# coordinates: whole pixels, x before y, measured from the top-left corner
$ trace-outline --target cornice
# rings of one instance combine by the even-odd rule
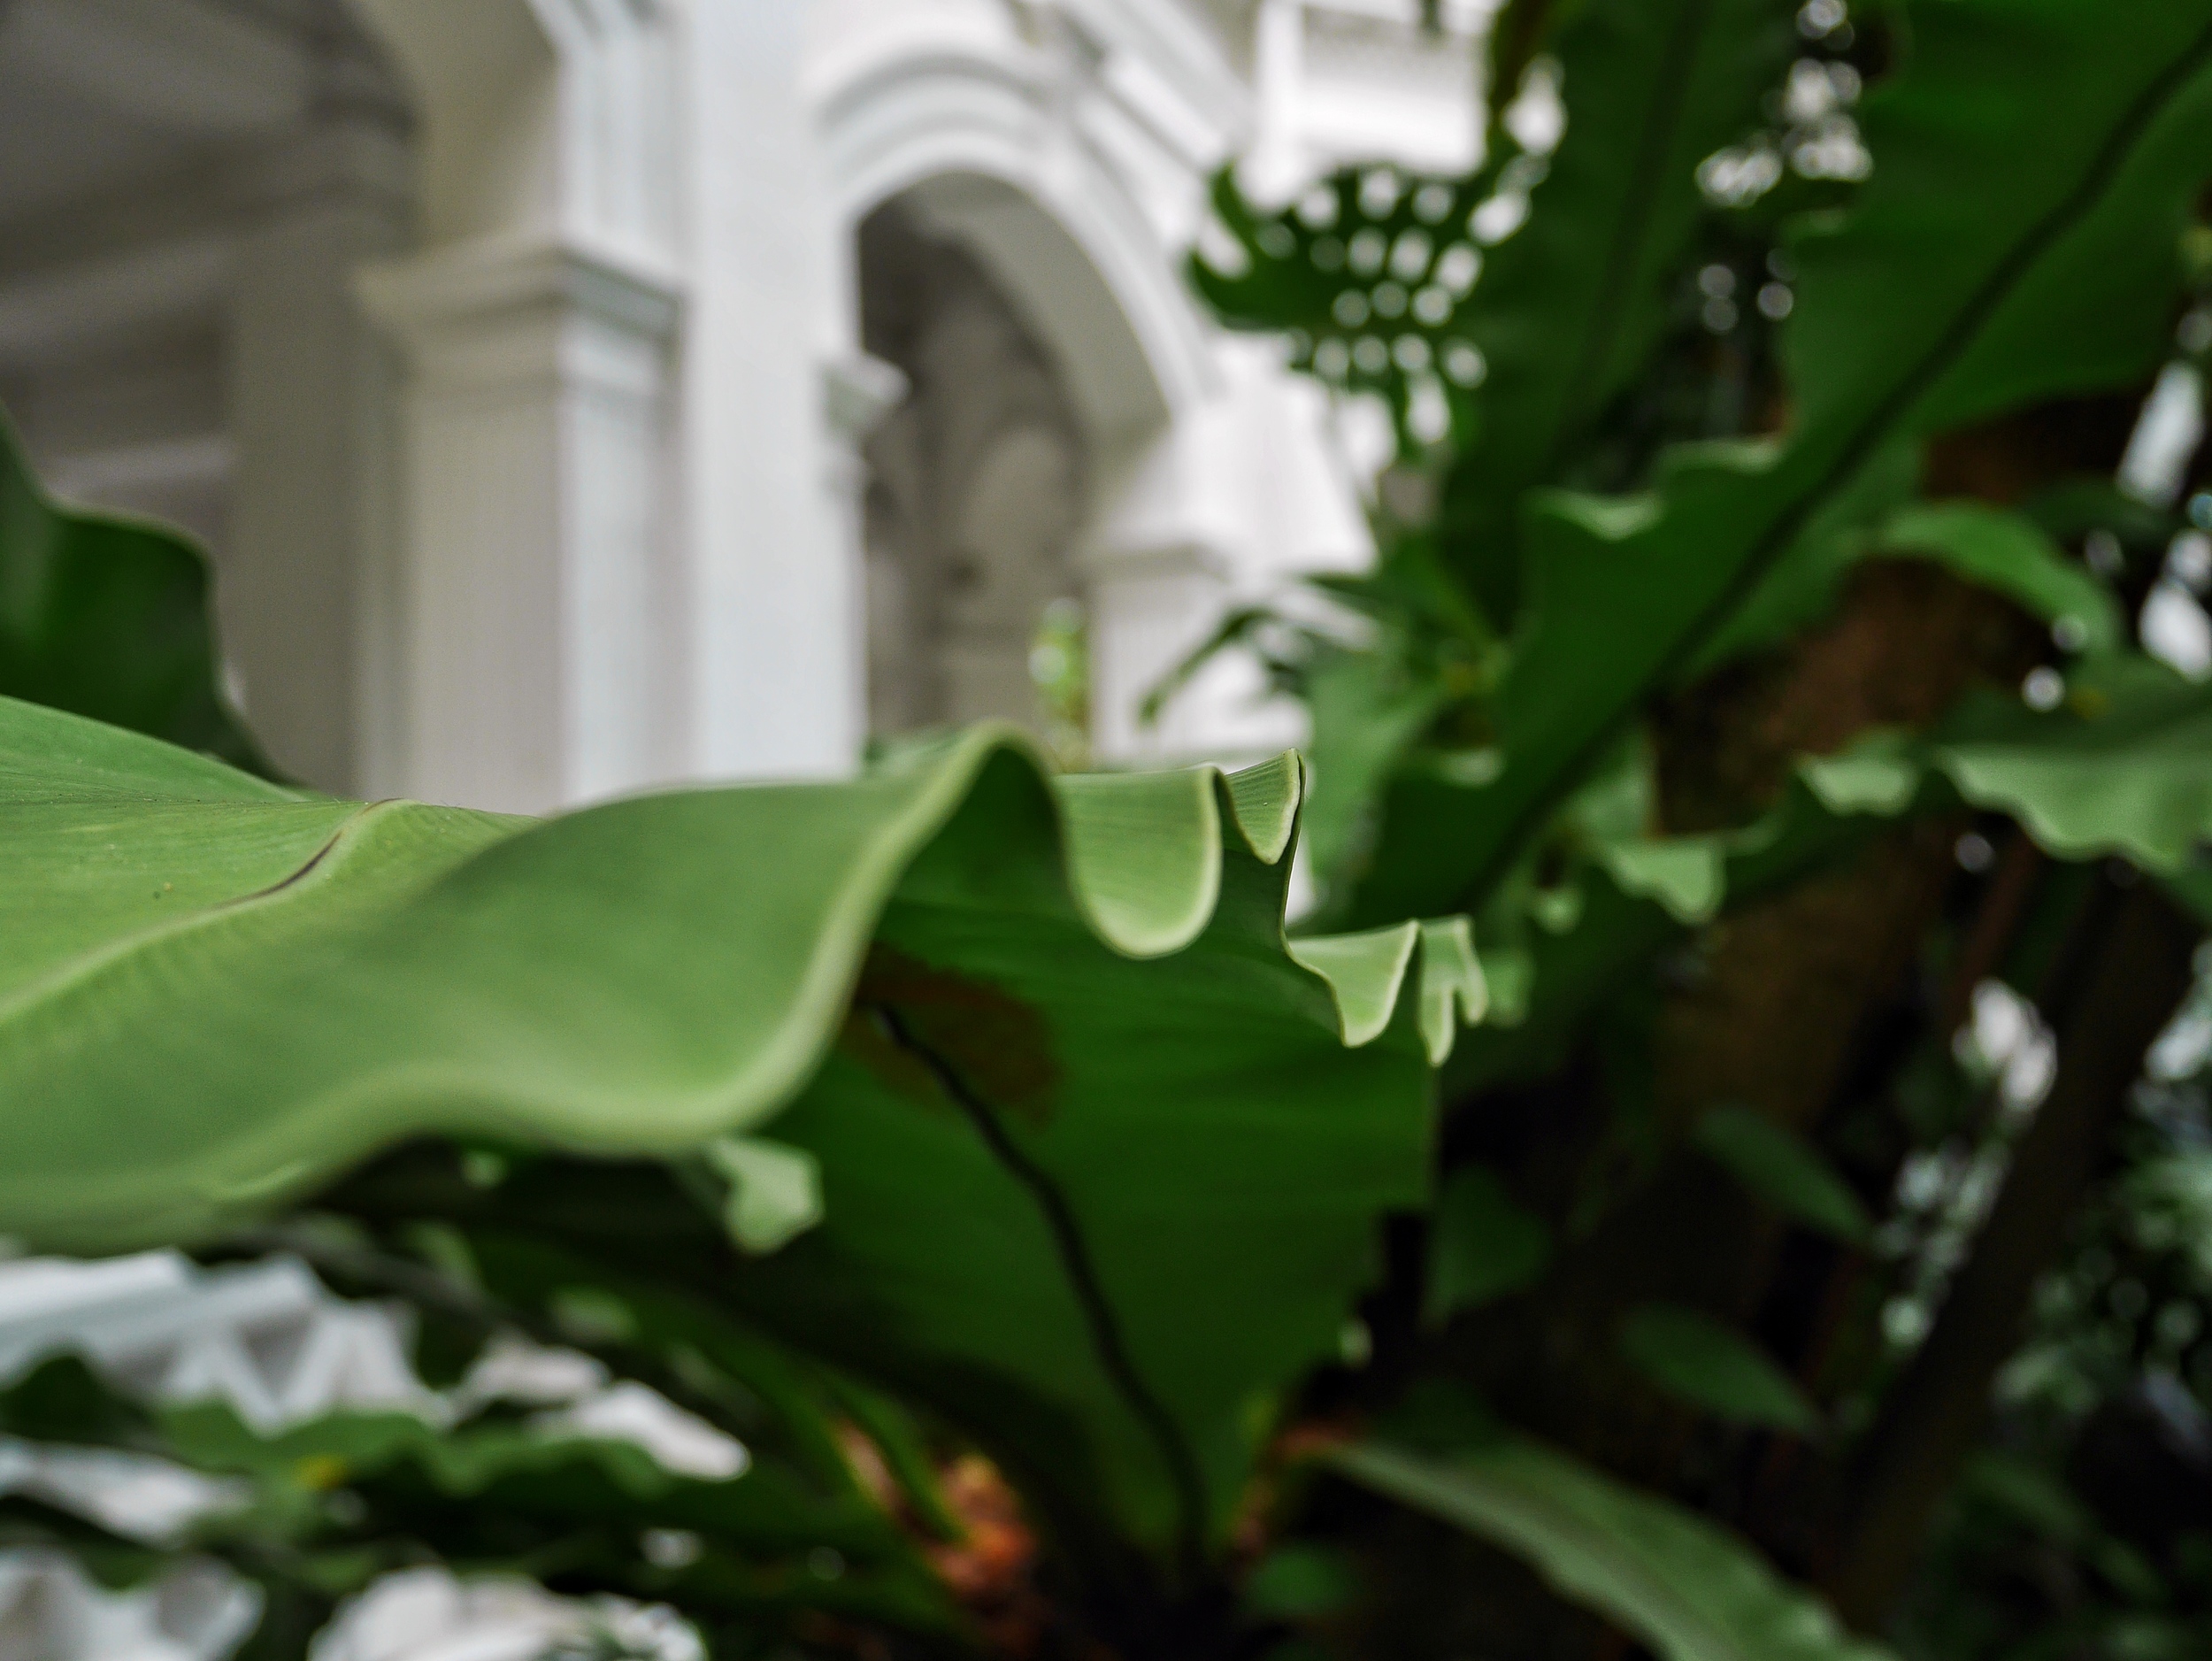
[[[572,237],[558,241],[486,239],[366,267],[357,276],[357,289],[370,315],[396,335],[419,343],[482,320],[549,305],[566,307],[640,336],[672,335],[682,313],[686,290],[680,274],[641,250],[616,248]]]

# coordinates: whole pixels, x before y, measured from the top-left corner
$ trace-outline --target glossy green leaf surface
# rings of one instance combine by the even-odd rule
[[[1885,520],[1873,544],[1873,552],[1934,560],[1968,581],[2014,601],[2029,613],[2054,625],[2077,651],[2109,654],[2125,644],[2125,626],[2114,596],[2086,568],[2070,559],[2028,518],[1968,502],[1924,504],[1901,510]]]
[[[1995,698],[1962,711],[1955,736],[1946,736],[1931,750],[1933,762],[1969,802],[2011,812],[2047,851],[2071,859],[2117,853],[2155,873],[2177,873],[2187,868],[2212,825],[2212,693],[2143,660],[2124,660],[2078,677],[2070,706],[2046,716]]]
[[[1678,1506],[1634,1489],[1531,1439],[1498,1434],[1448,1453],[1432,1454],[1378,1442],[1356,1445],[1330,1456],[1331,1467],[1365,1486],[1463,1529],[1529,1562],[1561,1595],[1588,1607],[1669,1661],[1886,1661],[1887,1649],[1847,1634],[1818,1599],[1791,1586],[1746,1542]]]
[[[1216,182],[1216,212],[1239,245],[1236,269],[1194,258],[1191,273],[1201,293],[1233,327],[1297,331],[1296,361],[1313,365],[1317,342],[1333,342],[1342,360],[1331,374],[1350,388],[1379,391],[1403,415],[1423,369],[1409,366],[1440,361],[1468,444],[1446,477],[1444,510],[1460,571],[1500,627],[1511,624],[1521,589],[1519,517],[1525,491],[1558,481],[1578,441],[1646,365],[1666,324],[1676,283],[1707,204],[1695,178],[1699,164],[1752,125],[1798,42],[1786,0],[1639,0],[1556,9],[1557,24],[1537,29],[1568,114],[1557,147],[1527,151],[1507,123],[1494,123],[1485,166],[1464,181],[1409,180],[1380,191],[1391,170],[1341,172],[1290,210],[1266,214],[1248,203],[1226,173]],[[1501,104],[1509,100],[1529,60],[1508,28],[1493,66]]]
[[[1912,559],[1939,565],[1968,582],[2003,596],[2052,627],[2070,652],[2108,653],[2125,645],[2125,627],[2113,593],[2084,566],[2070,558],[2026,515],[1970,501],[1916,502],[1909,500],[1917,460],[1906,447],[1867,469],[1859,485],[1833,500],[1694,659],[1688,674],[1701,675],[1749,650],[1775,643],[1829,613],[1850,569],[1863,558]]]
[[[1939,781],[1967,803],[2013,816],[2048,854],[2072,860],[2116,855],[2161,876],[2183,877],[2212,830],[2212,687],[2187,681],[2155,660],[2132,654],[2087,664],[2066,681],[2059,706],[2039,712],[2017,698],[1987,693],[1972,696],[1926,735],[1877,734],[1838,757],[1804,763],[1802,775],[1830,808],[1839,813],[1892,815],[1910,810],[1928,781]]]
[[[1128,1540],[1189,1558],[1206,1550],[1228,1516],[1278,1389],[1333,1345],[1347,1305],[1375,1273],[1378,1217],[1426,1197],[1432,1057],[1482,996],[1463,925],[1413,925],[1286,950],[1281,927],[1301,781],[1294,757],[1248,771],[1047,780],[1021,740],[982,729],[844,784],[673,793],[536,823],[397,803],[363,807],[288,792],[153,742],[28,705],[0,703],[0,1097],[39,1106],[0,1123],[0,1231],[44,1245],[90,1250],[199,1236],[312,1191],[377,1151],[419,1136],[472,1137],[587,1157],[691,1158],[775,1240],[811,1208],[794,1161],[730,1157],[724,1138],[759,1130],[818,1173],[822,1219],[774,1254],[745,1259],[729,1290],[772,1327],[915,1393]]]

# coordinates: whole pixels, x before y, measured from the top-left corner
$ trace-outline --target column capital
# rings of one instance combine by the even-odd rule
[[[411,352],[433,354],[449,345],[455,335],[496,326],[506,319],[549,311],[581,316],[636,335],[663,340],[674,335],[684,311],[685,288],[680,273],[641,250],[567,239],[559,242],[488,238],[440,248],[426,254],[371,265],[358,273],[356,288],[369,315]]]
[[[829,433],[840,444],[856,450],[905,399],[909,390],[908,377],[896,365],[862,350],[833,355],[822,363],[824,412]]]

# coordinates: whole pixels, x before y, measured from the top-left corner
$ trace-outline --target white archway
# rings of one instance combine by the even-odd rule
[[[1295,571],[1363,564],[1369,549],[1356,496],[1325,451],[1318,392],[1288,383],[1265,355],[1225,343],[1183,282],[1180,246],[1194,230],[1207,172],[1233,140],[1233,114],[1210,152],[1191,109],[1168,110],[1127,47],[1079,34],[1063,12],[979,4],[936,31],[866,0],[851,0],[838,14],[851,33],[814,67],[818,119],[845,248],[864,216],[893,199],[932,233],[972,254],[1054,355],[1082,419],[1089,450],[1087,516],[1074,551],[1088,596],[1094,745],[1105,759],[1153,761],[1262,751],[1297,741],[1303,728],[1294,709],[1263,704],[1256,665],[1225,658],[1176,697],[1157,727],[1137,720],[1141,700],[1232,605],[1263,596]],[[1144,132],[1133,151],[1099,135]]]
[[[1027,320],[1058,357],[1094,435],[1110,441],[1160,426],[1218,394],[1222,381],[1202,324],[1165,248],[1123,178],[1071,133],[1055,80],[1035,51],[970,42],[957,48],[915,44],[826,68],[817,92],[818,121],[837,222],[848,238],[870,212],[895,196],[917,204],[934,231],[972,249],[1025,311]]]

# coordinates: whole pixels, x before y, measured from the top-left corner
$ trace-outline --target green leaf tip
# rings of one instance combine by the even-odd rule
[[[1622,1353],[1652,1382],[1676,1397],[1724,1419],[1809,1435],[1820,1429],[1819,1415],[1797,1385],[1748,1339],[1701,1311],[1663,1304],[1647,1304],[1632,1312],[1621,1329]]]
[[[1464,1530],[1529,1562],[1561,1595],[1600,1615],[1668,1661],[1895,1661],[1891,1650],[1844,1631],[1825,1603],[1788,1583],[1747,1542],[1667,1500],[1636,1489],[1533,1439],[1500,1430],[1439,1453],[1373,1441],[1339,1450],[1326,1457],[1331,1469],[1370,1488]]]
[[[1460,1026],[1478,1023],[1489,1008],[1487,988],[1467,920],[1461,918],[1406,923],[1351,934],[1300,938],[1286,948],[1293,959],[1326,981],[1334,998],[1344,1042],[1356,1048],[1372,1042],[1391,1025],[1409,977],[1416,980],[1419,1027],[1431,1065],[1439,1065],[1448,1057]]]
[[[1731,1172],[1751,1192],[1786,1216],[1849,1245],[1863,1245],[1871,1231],[1871,1221],[1857,1196],[1819,1153],[1799,1137],[1756,1111],[1740,1105],[1726,1104],[1712,1109],[1701,1119],[1691,1137],[1697,1147]]]
[[[761,1138],[735,1136],[718,1139],[707,1147],[708,1162],[732,1185],[725,1215],[732,1237],[747,1251],[764,1254],[775,1251],[819,1222],[823,1215],[819,1164],[810,1152]]]

